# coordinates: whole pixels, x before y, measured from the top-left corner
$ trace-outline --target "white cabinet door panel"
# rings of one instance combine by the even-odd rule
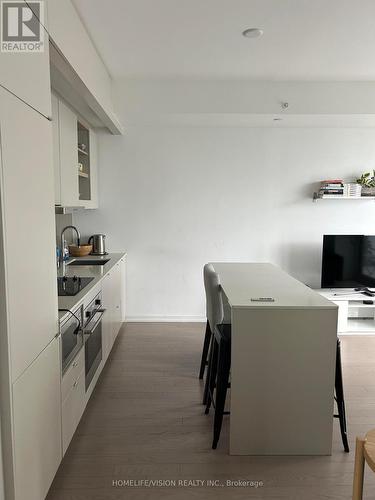
[[[114,268],[112,274],[113,284],[114,302],[113,333],[113,341],[115,341],[119,331],[122,324],[121,311],[121,298],[122,294],[121,277],[121,264],[119,261]]]
[[[12,380],[15,381],[27,367],[50,342],[58,331],[56,270],[55,229],[52,159],[52,123],[8,92],[0,88],[0,125],[1,149],[0,182],[3,225],[5,234],[4,243],[5,248],[8,321],[11,357]]]
[[[62,436],[63,454],[65,454],[83,413],[85,405],[85,375],[82,371],[80,375],[73,383],[72,388],[62,405]]]
[[[53,148],[53,156],[55,187],[55,204],[65,207],[81,207],[94,209],[98,207],[98,151],[97,136],[95,132],[86,125],[80,126],[88,131],[87,141],[89,145],[89,156],[79,157],[78,150],[79,135],[77,130],[78,118],[75,112],[57,96],[53,94],[52,99]],[[88,180],[79,178],[78,162],[88,160],[89,165],[85,165],[84,170],[89,176]],[[89,187],[85,184],[80,184],[81,181],[90,183]],[[82,199],[80,199],[80,186],[82,191]]]
[[[103,357],[103,362],[106,361],[111,350],[113,345],[113,309],[114,307],[112,275],[113,274],[109,273],[103,278],[102,285],[102,296],[103,306],[106,310],[103,317],[102,326]]]
[[[124,257],[120,260],[121,274],[121,321],[125,323],[126,315],[126,258]]]
[[[62,378],[61,388],[62,400],[64,402],[73,387],[75,382],[78,378],[85,368],[85,350],[83,346],[82,348],[74,360],[73,360]]]
[[[60,387],[60,361],[58,340],[54,339],[16,382],[13,386],[14,446],[16,500],[41,500],[45,497],[62,458],[61,441],[61,410]]]
[[[19,53],[5,52],[0,51],[0,85],[4,87],[41,113],[47,117],[51,116],[50,70],[49,63],[49,43],[48,34],[41,25],[40,29],[44,39],[43,46],[45,51],[36,53],[28,52]],[[41,2],[42,9],[46,2]]]

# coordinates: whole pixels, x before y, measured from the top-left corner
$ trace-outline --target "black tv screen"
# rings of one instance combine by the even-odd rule
[[[346,288],[369,287],[375,287],[375,236],[357,235],[324,235],[323,242],[322,274],[321,279],[321,288]]]

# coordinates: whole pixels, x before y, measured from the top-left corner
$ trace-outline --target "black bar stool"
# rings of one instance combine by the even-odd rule
[[[213,309],[213,302],[212,293],[214,293],[215,287],[209,283],[212,278],[214,273],[216,274],[212,265],[213,264],[206,264],[203,269],[203,275],[206,298],[206,315],[207,321],[201,359],[199,374],[199,379],[203,379],[205,369],[208,364],[208,360],[210,345],[212,337],[212,331],[210,325],[210,316],[212,316],[211,312]],[[215,281],[219,282],[217,275]],[[223,309],[221,306],[221,311],[223,315]],[[205,401],[202,403],[205,404]]]
[[[214,343],[212,333],[217,325],[222,323],[224,319],[224,309],[222,297],[222,291],[218,274],[216,273],[212,264],[205,264],[203,271],[204,283],[206,298],[206,312],[207,320],[205,336],[202,355],[201,359],[200,376],[204,374],[207,358],[208,350],[210,353],[208,358],[212,358],[212,354]],[[203,403],[205,406],[207,402],[208,392],[209,374],[207,373],[204,390]]]
[[[223,416],[230,413],[225,411],[225,406],[227,390],[230,386],[229,379],[230,375],[231,355],[231,324],[220,324],[215,327],[210,363],[209,364],[209,375],[207,403],[205,413],[208,414],[212,402],[215,409],[213,439],[212,448],[216,450],[221,431]],[[215,386],[216,387],[215,398],[214,397]]]
[[[208,365],[208,356],[209,350],[212,334],[209,323],[209,321],[207,320],[204,340],[201,359],[199,375],[199,379],[203,379],[206,365]]]

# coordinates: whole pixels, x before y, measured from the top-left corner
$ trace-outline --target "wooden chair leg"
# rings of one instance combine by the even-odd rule
[[[363,438],[358,438],[357,436],[356,440],[356,444],[355,459],[354,467],[353,490],[353,495],[352,500],[362,500],[363,496],[364,465],[365,461],[364,456],[363,449],[365,441]]]
[[[208,359],[208,355],[211,337],[211,330],[209,324],[207,320],[203,347],[199,375],[199,379],[203,379],[205,368],[207,364]]]

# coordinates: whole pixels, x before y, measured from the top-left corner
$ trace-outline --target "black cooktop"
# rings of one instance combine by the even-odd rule
[[[58,291],[58,296],[74,296],[86,287],[88,283],[89,283],[95,278],[81,277],[74,276],[72,277],[63,277],[57,277]]]

